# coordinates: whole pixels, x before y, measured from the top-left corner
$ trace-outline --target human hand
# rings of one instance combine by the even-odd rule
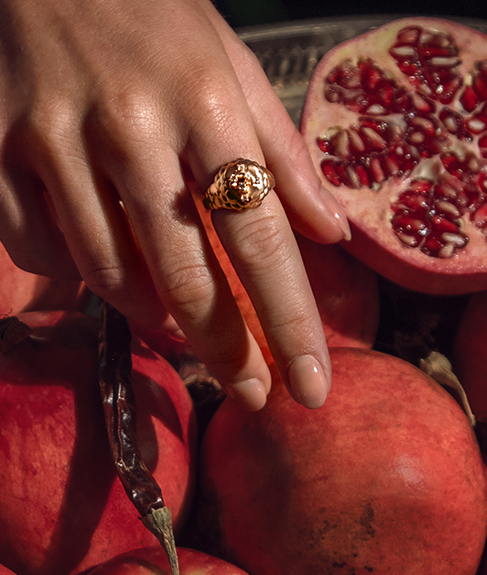
[[[256,309],[277,366],[294,399],[310,408],[322,405],[332,378],[323,330],[290,224],[313,240],[326,243],[339,241],[349,233],[344,213],[328,191],[321,189],[303,140],[270,87],[259,63],[207,0],[7,0],[0,6],[0,137],[3,145],[0,169],[0,239],[19,267],[52,277],[83,278],[90,289],[127,316],[154,328],[171,329],[178,325],[230,397],[249,410],[262,408],[271,384],[270,373],[259,348],[243,320],[207,237],[188,184],[195,181],[199,204],[220,165],[242,156],[268,166],[276,178],[276,187],[258,209],[241,212],[213,210],[213,224]]]

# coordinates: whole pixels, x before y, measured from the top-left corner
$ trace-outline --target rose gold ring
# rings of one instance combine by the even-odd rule
[[[275,182],[273,174],[266,168],[251,160],[240,158],[222,166],[215,177],[214,181],[207,191],[204,197],[204,206],[208,209],[229,209],[242,211],[259,207],[265,197],[274,186]]]

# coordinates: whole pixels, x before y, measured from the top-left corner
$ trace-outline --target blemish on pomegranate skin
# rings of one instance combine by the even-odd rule
[[[375,527],[373,525],[375,514],[374,509],[370,503],[368,503],[364,506],[360,520],[360,524],[363,530],[363,539],[371,539],[375,537],[376,531]]]

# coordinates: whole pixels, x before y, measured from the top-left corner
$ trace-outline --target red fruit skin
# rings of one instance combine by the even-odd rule
[[[89,575],[171,575],[171,571],[167,557],[161,546],[153,547],[148,547],[117,556],[91,571]],[[221,559],[193,549],[179,547],[177,550],[180,575],[247,575],[245,571]]]
[[[83,311],[88,302],[90,293],[83,281],[56,280],[27,272],[19,268],[13,263],[3,245],[0,242],[0,315],[16,315],[23,312],[45,310],[58,310]]]
[[[454,341],[452,363],[453,369],[466,393],[471,409],[478,420],[487,422],[487,367],[485,359],[487,352],[487,292],[479,292],[472,295],[462,315]]]
[[[0,561],[20,575],[65,575],[79,573],[116,555],[143,546],[154,544],[155,538],[143,525],[117,477],[109,448],[97,378],[98,320],[81,314],[58,312],[32,313],[18,316],[34,330],[32,336],[0,356],[0,419],[3,425],[0,440]],[[183,383],[167,362],[138,341],[133,340],[133,385],[137,404],[137,438],[142,458],[161,487],[165,503],[172,510],[175,533],[180,531],[192,500],[194,484],[194,461],[196,438],[196,421],[192,402]]]
[[[479,564],[487,530],[487,497],[484,467],[476,439],[464,413],[450,395],[421,371],[403,360],[377,352],[363,349],[332,348],[330,352],[334,374],[333,387],[322,409],[310,412],[287,397],[282,385],[274,385],[264,410],[250,414],[241,412],[226,399],[213,418],[203,439],[199,519],[210,543],[210,550],[256,575],[374,574],[417,575],[474,575]]]
[[[15,573],[6,567],[2,565],[0,565],[0,575],[16,575]]]
[[[358,347],[371,349],[374,345],[378,329],[380,314],[380,306],[377,276],[373,270],[349,254],[342,246],[337,244],[329,245],[318,244],[302,236],[298,236],[297,240],[322,321],[327,341],[328,347]]]
[[[345,42],[329,51],[318,64],[311,79],[302,115],[301,130],[307,142],[316,169],[324,184],[345,208],[352,232],[352,240],[341,244],[355,257],[391,281],[408,289],[424,293],[448,295],[470,293],[487,289],[487,276],[485,264],[487,249],[485,234],[477,230],[471,234],[474,227],[468,217],[464,218],[470,240],[466,249],[450,258],[432,258],[402,245],[392,233],[389,206],[406,189],[413,178],[411,174],[390,179],[378,189],[348,189],[345,185],[334,186],[322,175],[321,165],[323,155],[316,141],[334,126],[347,127],[357,122],[359,114],[345,110],[344,106],[329,104],[324,108],[324,79],[337,63],[349,58],[355,61],[360,56],[371,57],[385,72],[393,75],[408,91],[412,86],[387,53],[401,28],[417,25],[451,33],[457,42],[462,63],[458,68],[464,80],[468,83],[467,75],[474,69],[476,60],[487,58],[487,36],[479,31],[450,20],[420,17],[398,19]],[[437,103],[437,113],[441,110],[443,104]],[[484,170],[486,160],[481,159]]]

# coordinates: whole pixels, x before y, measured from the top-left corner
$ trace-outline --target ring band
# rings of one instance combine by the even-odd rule
[[[209,187],[204,197],[204,206],[210,210],[223,208],[242,211],[259,207],[265,197],[274,186],[275,182],[273,174],[266,168],[251,160],[240,158],[222,166],[215,177],[213,184]]]

